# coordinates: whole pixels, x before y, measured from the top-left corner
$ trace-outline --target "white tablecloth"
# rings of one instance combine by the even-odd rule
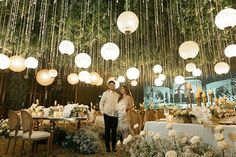
[[[195,124],[189,124],[175,123],[173,124],[173,128],[177,133],[181,133],[188,136],[200,136],[203,141],[203,142],[213,146],[216,146],[216,143],[214,135],[215,134],[214,129],[214,127],[209,128],[205,128],[201,125]],[[148,132],[149,131],[157,132],[162,136],[168,136],[168,131],[170,130],[166,129],[166,124],[168,123],[164,122],[149,121],[145,123],[145,125],[144,130]],[[236,126],[234,125],[222,125],[224,129],[224,134],[225,140],[227,143],[236,147],[236,142],[231,141],[228,136],[230,132],[231,133],[234,133],[236,136]]]

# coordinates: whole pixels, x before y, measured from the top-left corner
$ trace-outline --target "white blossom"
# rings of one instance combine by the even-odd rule
[[[218,141],[220,141],[224,140],[224,135],[221,133],[216,133],[215,135],[215,139]]]
[[[121,141],[119,139],[117,142],[117,146],[121,145]]]
[[[144,130],[139,133],[140,136],[144,136],[145,135],[145,131]]]
[[[181,140],[181,143],[184,144],[187,142],[187,137],[183,137]]]
[[[217,125],[215,128],[215,132],[218,132],[216,133],[223,131],[223,127],[221,125]]]
[[[222,141],[217,142],[218,147],[221,149],[225,149],[229,146],[228,145],[224,140]]]
[[[190,140],[191,144],[195,144],[200,143],[200,137],[198,136],[193,136]]]
[[[133,127],[133,129],[137,129],[139,126],[139,124],[135,124]]]
[[[165,153],[165,157],[177,157],[177,153],[176,152],[172,150],[173,151],[169,151]]]
[[[176,131],[175,130],[171,130],[168,132],[168,136],[173,137],[177,136],[176,135]]]
[[[159,133],[155,133],[154,137],[153,135],[153,140],[159,140],[160,138],[160,134]]]

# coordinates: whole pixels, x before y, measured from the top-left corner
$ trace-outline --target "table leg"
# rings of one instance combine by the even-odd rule
[[[81,124],[81,122],[82,121],[78,120],[77,125],[77,129],[79,129]]]

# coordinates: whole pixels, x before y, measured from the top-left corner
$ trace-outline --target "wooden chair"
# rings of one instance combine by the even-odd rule
[[[7,143],[6,152],[5,152],[7,155],[9,148],[11,139],[13,139],[13,148],[12,155],[14,154],[16,145],[16,141],[17,139],[22,137],[23,132],[24,131],[20,130],[20,118],[17,113],[11,110],[8,111],[9,123],[9,130],[10,128],[9,138]]]
[[[130,127],[133,135],[134,135],[138,134],[141,130],[142,126],[142,121],[140,115],[134,110],[130,110],[129,113],[130,111],[129,115],[130,113]],[[138,124],[139,125],[138,128],[134,129],[134,125],[135,125]]]
[[[23,142],[22,143],[21,150],[23,150],[24,146],[24,144],[25,140],[29,142],[28,149],[29,154],[32,155],[31,153],[32,147],[33,142],[36,141],[47,140],[47,155],[48,157],[49,153],[52,144],[51,133],[43,131],[33,131],[33,119],[31,115],[31,114],[24,110],[22,110],[21,113],[22,121],[22,125],[23,131],[22,138]],[[22,155],[22,152],[21,153]]]
[[[153,110],[146,110],[145,112],[144,123],[147,121],[155,121],[156,119],[155,111]]]
[[[138,112],[140,117],[141,117],[141,129],[143,129],[144,123],[145,111],[143,110],[141,110]]]

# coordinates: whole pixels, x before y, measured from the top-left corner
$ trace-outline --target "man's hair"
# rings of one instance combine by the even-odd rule
[[[113,83],[115,84],[115,81],[112,80],[108,82],[108,84]]]

